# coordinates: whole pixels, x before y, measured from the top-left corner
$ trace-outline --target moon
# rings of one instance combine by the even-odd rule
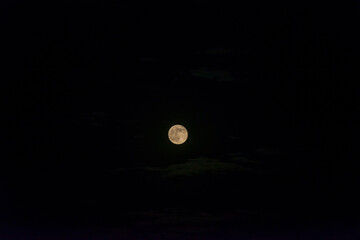
[[[177,144],[178,145],[182,144],[186,141],[188,137],[188,133],[187,129],[183,126],[178,124],[176,124],[169,129],[168,134],[169,139],[173,144]]]

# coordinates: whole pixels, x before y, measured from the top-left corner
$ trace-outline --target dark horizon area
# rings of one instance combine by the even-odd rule
[[[182,239],[345,239],[358,239],[360,226],[359,196],[359,101],[357,83],[360,76],[358,68],[360,58],[358,24],[359,4],[353,0],[339,3],[264,1],[242,2],[236,5],[226,1],[193,1],[166,3],[104,1],[3,1],[0,10],[1,39],[3,119],[0,189],[0,239]],[[189,132],[189,139],[182,145],[172,145],[167,136],[169,128],[176,124],[183,124]]]

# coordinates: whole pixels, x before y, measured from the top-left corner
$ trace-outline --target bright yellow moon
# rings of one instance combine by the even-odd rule
[[[182,144],[187,140],[188,136],[188,132],[186,128],[184,126],[180,125],[174,125],[169,129],[168,134],[169,139],[172,143],[177,144],[177,145]]]

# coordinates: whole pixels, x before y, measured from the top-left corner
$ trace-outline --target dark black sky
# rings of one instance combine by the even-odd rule
[[[232,225],[256,223],[279,220],[300,223],[325,222],[332,226],[348,226],[358,223],[357,190],[359,182],[358,118],[359,102],[356,84],[359,78],[359,41],[358,24],[359,4],[354,1],[336,3],[250,1],[235,5],[229,2],[187,1],[166,3],[108,1],[3,1],[0,14],[1,40],[1,86],[4,103],[3,113],[1,187],[4,226],[34,226],[28,223],[53,221],[54,225],[73,220],[84,227],[91,223],[97,226],[137,226],[138,220],[126,210],[131,209],[144,211],[164,208],[187,209],[193,217],[199,209],[218,209]],[[181,123],[188,128],[190,139],[182,146],[171,145],[166,135],[170,125]],[[227,211],[239,213],[241,221],[226,215]],[[245,212],[255,212],[259,215],[246,215]],[[146,215],[151,219],[156,213]],[[247,196],[238,198],[239,193]]]

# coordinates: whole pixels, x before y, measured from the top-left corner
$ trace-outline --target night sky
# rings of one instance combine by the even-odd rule
[[[359,239],[360,220],[359,197],[359,103],[357,83],[360,78],[359,18],[360,4],[355,1],[342,1],[336,4],[307,1],[248,1],[235,4],[230,1],[171,1],[165,4],[149,1],[94,0],[90,1],[7,1],[1,1],[0,15],[1,97],[2,104],[0,190],[0,239],[291,239]],[[185,125],[189,133],[189,139],[182,145],[171,144],[166,133],[173,124]]]

